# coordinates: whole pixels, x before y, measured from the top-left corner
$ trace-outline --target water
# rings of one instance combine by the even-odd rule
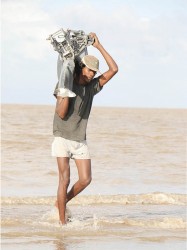
[[[186,249],[186,206],[187,202],[186,189],[186,126],[186,110],[154,109],[97,108],[93,108],[88,127],[88,143],[92,158],[92,170],[93,180],[87,189],[69,203],[68,207],[71,219],[67,226],[61,227],[58,222],[58,211],[54,206],[58,181],[56,160],[50,156],[50,149],[53,138],[52,133],[52,125],[54,106],[2,105],[2,112],[2,209],[2,249],[48,249],[52,250],[97,249],[139,249],[182,250]],[[71,185],[77,180],[77,172],[75,164],[71,160]]]

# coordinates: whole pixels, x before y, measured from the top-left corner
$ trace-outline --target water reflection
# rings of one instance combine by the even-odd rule
[[[63,239],[58,239],[54,242],[55,244],[55,250],[67,250],[67,248],[66,244]]]

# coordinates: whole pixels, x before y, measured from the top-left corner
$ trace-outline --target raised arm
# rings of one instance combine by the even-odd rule
[[[95,33],[90,33],[90,36],[94,38],[95,40],[93,46],[98,49],[104,58],[109,68],[108,70],[99,77],[99,82],[100,86],[102,86],[106,84],[118,71],[118,67],[116,63],[106,50],[104,48],[99,41]]]
[[[67,97],[63,98],[59,96],[58,98],[57,96],[56,108],[55,112],[56,110],[56,112],[62,119],[65,118],[66,115],[68,111],[69,103],[69,97]]]

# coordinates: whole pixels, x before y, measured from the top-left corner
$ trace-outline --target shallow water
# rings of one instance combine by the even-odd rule
[[[52,133],[52,125],[54,106],[2,105],[2,112],[2,210],[2,249],[50,249],[54,250],[93,249],[158,249],[162,250],[177,249],[186,250],[186,168],[185,164],[186,158],[185,146],[186,142],[186,110],[103,108],[93,108],[88,127],[87,138],[92,159],[92,170],[93,180],[89,187],[69,203],[68,207],[71,213],[71,222],[62,228],[58,222],[58,212],[54,205],[58,180],[56,160],[50,156],[50,149],[53,138]],[[76,165],[71,161],[71,186],[77,178]]]

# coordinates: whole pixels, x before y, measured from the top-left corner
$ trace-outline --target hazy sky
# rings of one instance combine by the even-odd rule
[[[52,94],[57,80],[56,67],[57,53],[53,50],[52,45],[45,39],[51,34],[63,27],[77,30],[81,29],[88,33],[92,31],[97,34],[101,43],[116,61],[119,67],[119,72],[104,88],[102,92],[95,97],[94,105],[101,106],[146,107],[187,108],[187,102],[187,0],[113,0],[108,1],[96,0],[67,0],[1,0],[1,12],[2,30],[1,35],[2,45],[1,49],[2,55],[2,103],[55,104],[55,99]],[[89,53],[97,56],[100,60],[100,71],[104,72],[108,68],[96,48],[89,47]]]

